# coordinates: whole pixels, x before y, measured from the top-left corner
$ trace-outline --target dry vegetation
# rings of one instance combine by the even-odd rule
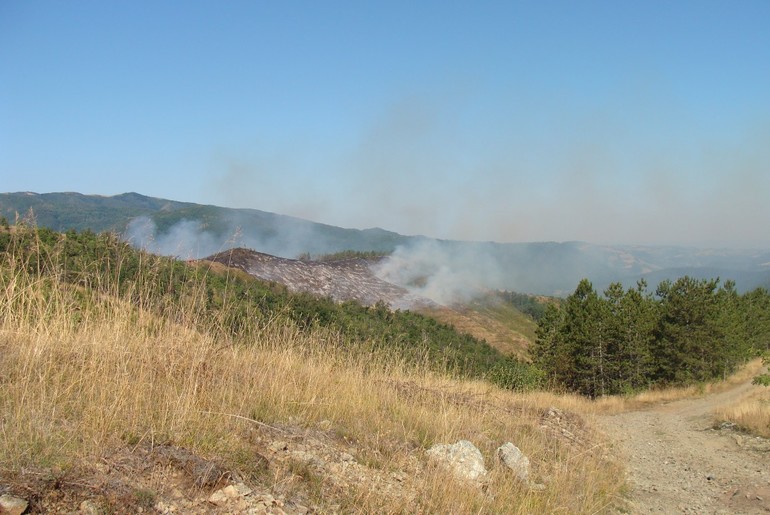
[[[127,506],[153,507],[171,491],[162,478],[137,484],[120,498],[109,493],[121,465],[156,455],[163,449],[177,449],[175,463],[189,463],[193,458],[178,459],[179,453],[189,453],[226,471],[219,480],[236,479],[287,500],[286,510],[300,503],[320,512],[411,513],[600,513],[619,500],[623,487],[621,467],[606,454],[603,440],[578,416],[570,413],[571,397],[514,394],[481,382],[452,380],[383,352],[349,354],[332,332],[302,330],[278,318],[257,319],[247,342],[216,330],[214,324],[203,330],[185,315],[201,294],[192,284],[184,302],[162,317],[141,306],[141,290],[112,296],[66,283],[55,275],[29,275],[15,255],[5,255],[0,278],[0,485],[32,500],[32,510],[40,510],[49,494],[34,488],[60,490],[67,484],[83,486],[72,498],[71,512],[85,496],[116,512]],[[481,449],[492,475],[484,488],[459,483],[425,461],[424,449],[437,442],[453,442],[468,438]],[[530,489],[495,465],[494,449],[508,440],[516,444],[531,459],[533,480],[546,486],[544,490]],[[346,467],[334,460],[344,452],[352,456]],[[216,488],[210,481],[187,485],[199,489]],[[565,410],[554,418],[551,405]],[[104,476],[97,486],[92,477],[98,472]],[[140,464],[131,469],[138,473],[148,469]]]
[[[535,332],[536,322],[522,313],[498,300],[486,299],[485,302],[478,302],[471,305],[448,307],[438,306],[421,308],[419,311],[441,322],[455,327],[458,331],[470,334],[485,341],[504,354],[514,356],[525,361],[529,361],[528,347],[535,339]]]
[[[753,393],[729,407],[721,409],[714,414],[717,422],[730,422],[735,424],[740,430],[770,439],[770,388],[764,388],[761,390]],[[763,368],[762,361],[757,359],[744,369],[739,377],[744,380],[757,375]]]

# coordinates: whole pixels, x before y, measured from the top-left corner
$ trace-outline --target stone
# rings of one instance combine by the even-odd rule
[[[233,485],[228,485],[221,490],[224,495],[229,499],[234,499],[240,497],[241,495],[238,489]]]
[[[430,458],[446,466],[459,478],[472,481],[481,481],[487,474],[482,454],[472,443],[466,440],[461,440],[454,444],[437,444],[431,447],[426,453]]]
[[[520,481],[527,482],[529,481],[529,469],[530,463],[528,457],[523,454],[514,444],[508,442],[497,449],[496,454],[500,461],[508,468],[513,471],[515,475]]]
[[[229,501],[229,497],[224,493],[222,489],[220,489],[211,494],[208,500],[210,503],[220,507],[225,506]]]
[[[240,496],[246,496],[250,495],[253,491],[252,489],[243,483],[237,483],[235,486]]]
[[[10,515],[20,515],[28,508],[28,502],[21,498],[13,496],[9,494],[0,495],[0,513]]]
[[[84,500],[79,506],[79,513],[83,515],[99,515],[99,508],[95,505],[93,501],[89,500]]]

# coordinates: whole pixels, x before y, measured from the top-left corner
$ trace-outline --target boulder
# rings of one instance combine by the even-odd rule
[[[11,515],[21,515],[28,508],[28,502],[24,499],[7,494],[3,494],[0,498],[0,513]]]
[[[497,449],[496,454],[500,461],[508,468],[513,471],[516,477],[527,484],[529,480],[529,469],[530,463],[528,457],[523,454],[518,447],[508,441]]]
[[[472,443],[466,440],[461,440],[454,444],[437,444],[433,446],[426,452],[428,457],[449,468],[458,478],[473,481],[481,481],[487,474],[482,454]]]

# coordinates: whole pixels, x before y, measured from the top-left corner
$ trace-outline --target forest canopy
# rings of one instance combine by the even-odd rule
[[[658,386],[684,385],[724,378],[742,364],[770,349],[770,294],[761,288],[739,295],[732,280],[720,284],[720,279],[700,280],[686,276],[674,281],[663,281],[652,294],[644,281],[626,290],[618,283],[613,283],[600,296],[587,279],[581,281],[574,292],[561,305],[549,304],[538,325],[536,342],[532,349],[533,362],[546,374],[552,386],[592,397],[628,393]]]

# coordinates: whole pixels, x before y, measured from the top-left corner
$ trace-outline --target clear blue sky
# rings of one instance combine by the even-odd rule
[[[62,1],[0,0],[0,191],[72,191],[109,195],[130,191],[177,200],[267,210],[346,227],[381,227],[403,233],[457,239],[509,241],[584,240],[599,243],[650,243],[710,246],[770,247],[770,1],[497,1],[493,2],[237,1]]]

